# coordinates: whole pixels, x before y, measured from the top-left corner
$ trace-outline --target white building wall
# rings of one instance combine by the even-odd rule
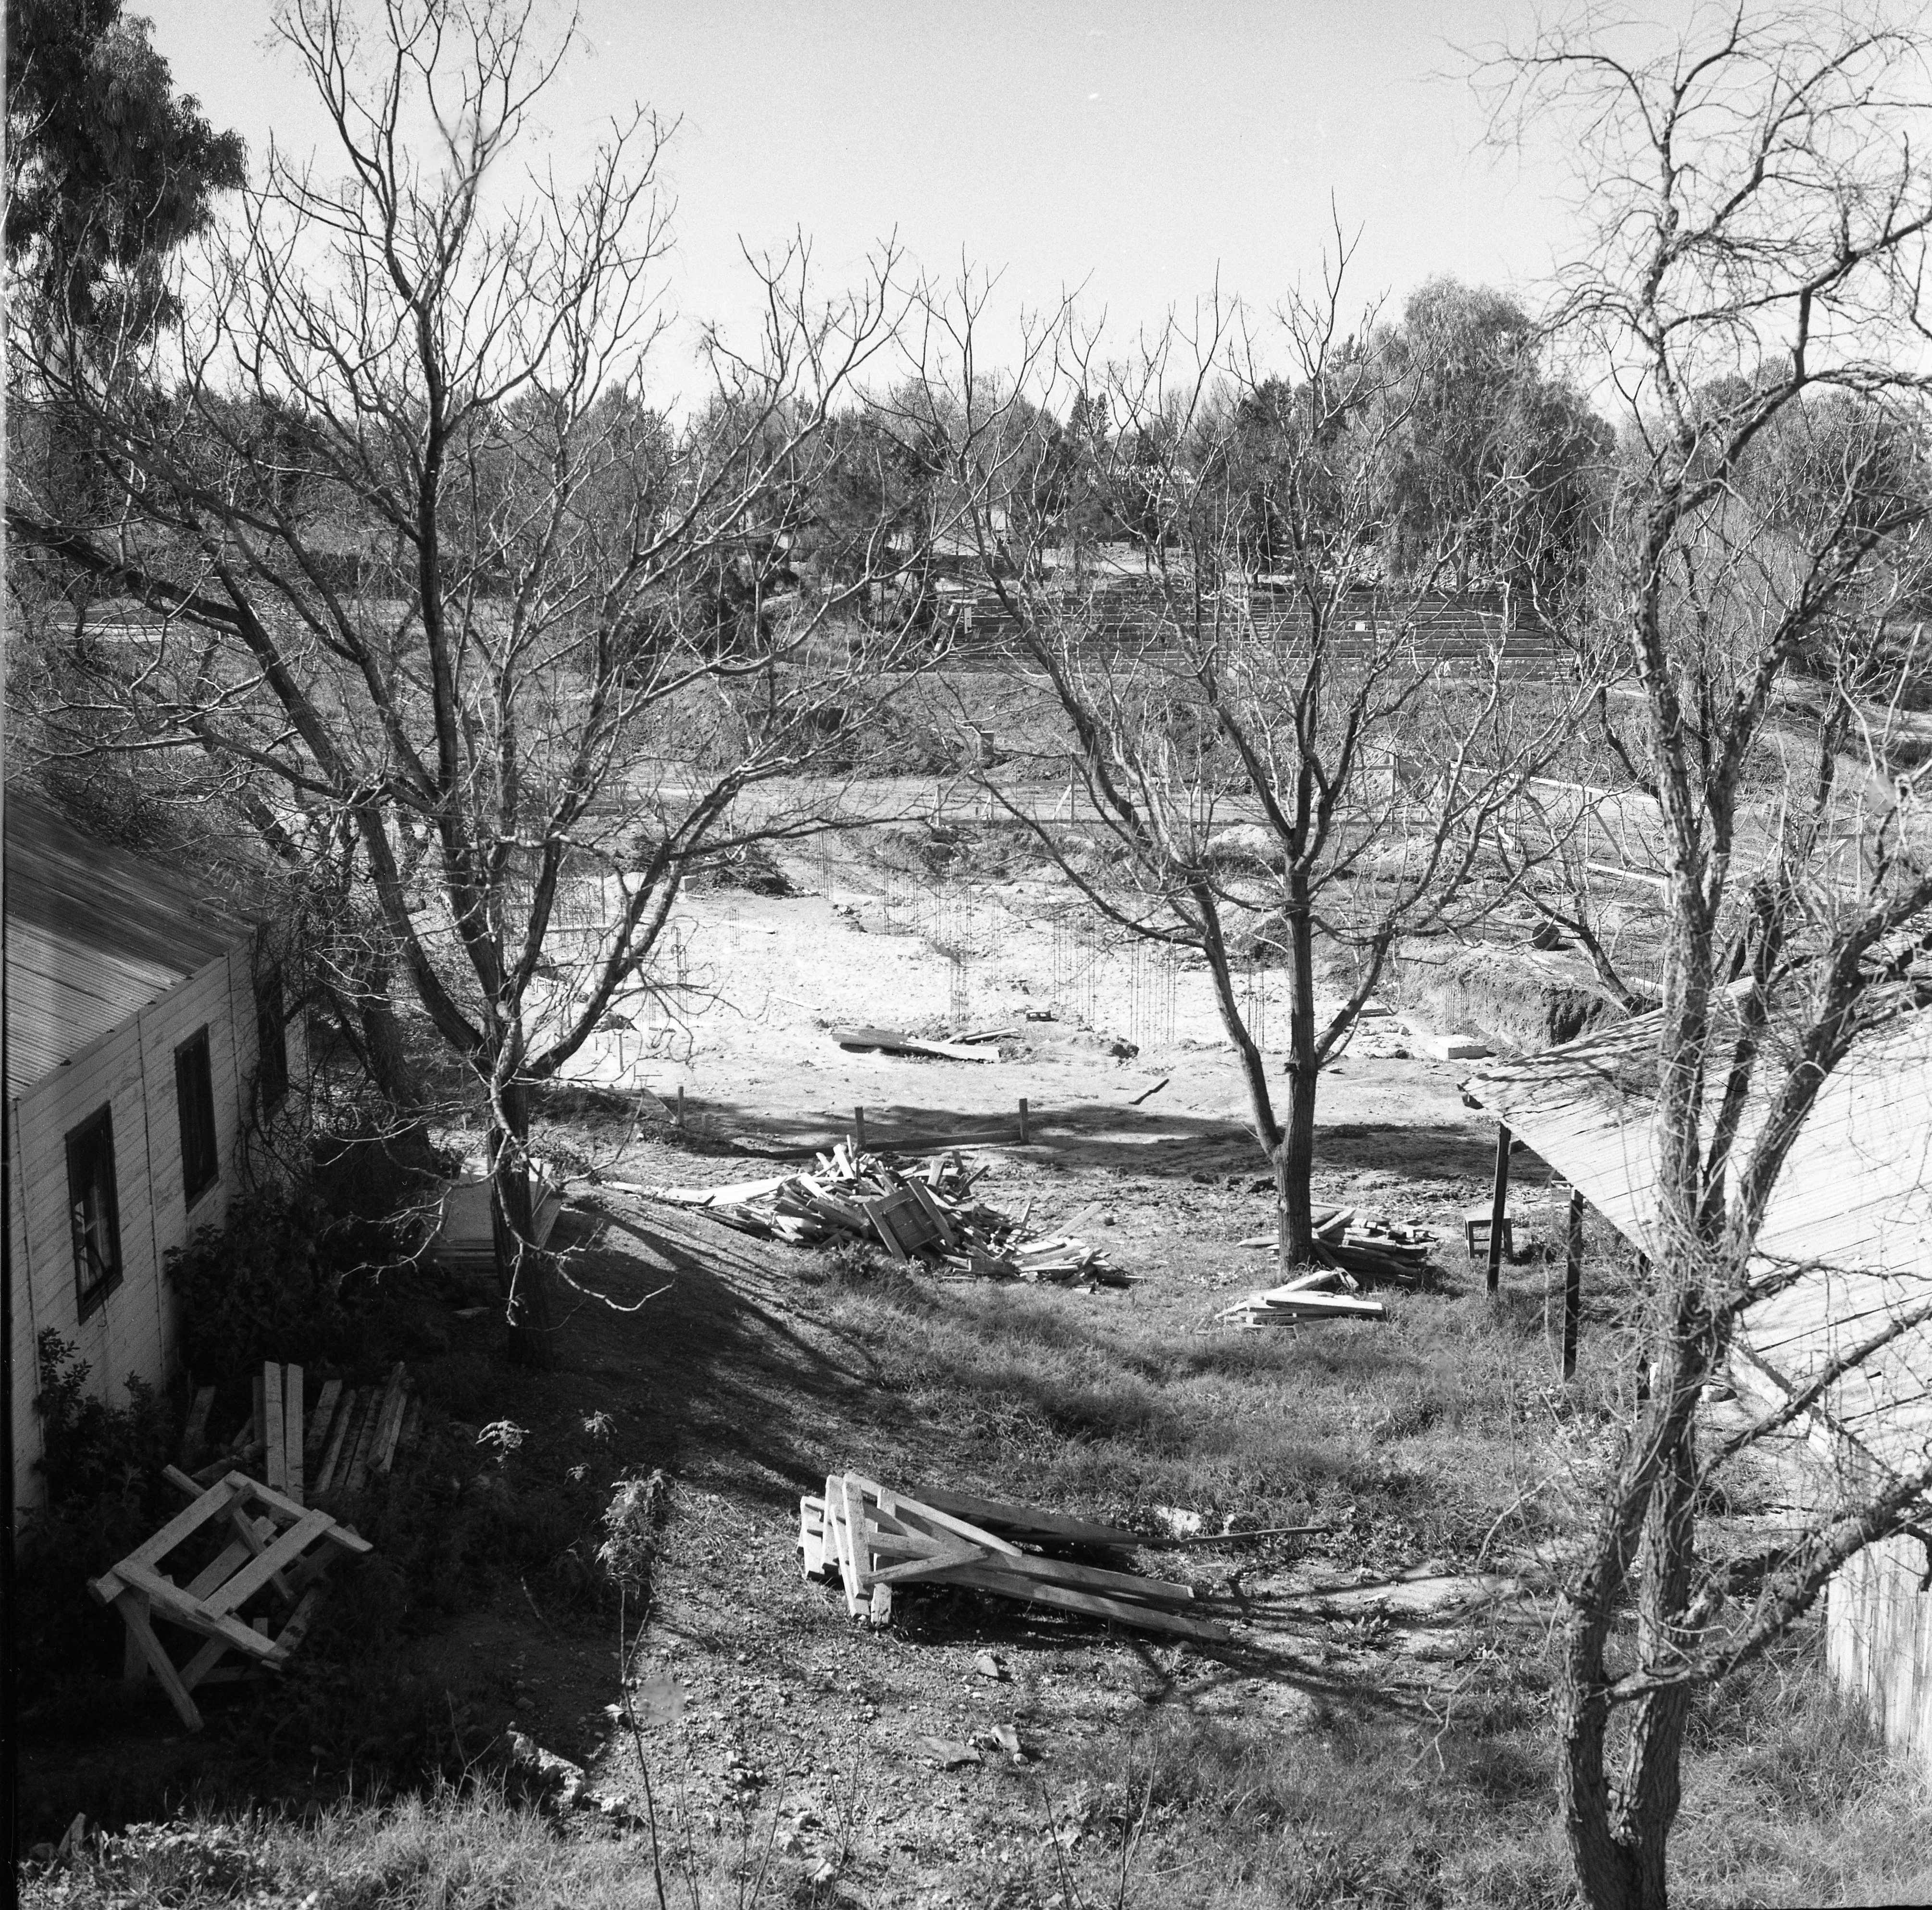
[[[22,1096],[14,1108],[12,1253],[18,1304],[15,1337],[15,1503],[23,1509],[41,1502],[40,1431],[32,1402],[38,1389],[36,1351],[39,1333],[51,1327],[89,1365],[88,1390],[118,1406],[130,1377],[162,1385],[171,1375],[178,1355],[172,1294],[163,1275],[166,1256],[201,1225],[218,1224],[245,1181],[243,1134],[256,1042],[248,944],[244,943],[189,977]],[[112,1107],[122,1281],[85,1320],[80,1319],[67,1191],[66,1136],[105,1104]],[[218,1179],[190,1207],[185,1198],[173,1064],[175,1048],[207,1026],[217,1121]],[[299,1083],[298,1044],[291,1027],[290,1073]]]
[[[1844,1566],[1830,1582],[1826,1598],[1827,1660],[1835,1681],[1862,1699],[1874,1725],[1892,1749],[1932,1774],[1932,1589],[1924,1584],[1932,1568],[1932,1549],[1909,1534],[1888,1540],[1866,1549]]]

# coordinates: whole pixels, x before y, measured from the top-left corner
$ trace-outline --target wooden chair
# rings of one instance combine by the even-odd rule
[[[253,1669],[279,1670],[310,1627],[322,1590],[320,1581],[340,1553],[367,1554],[370,1544],[323,1511],[307,1509],[285,1495],[234,1471],[205,1491],[170,1467],[170,1478],[196,1495],[184,1510],[88,1588],[94,1599],[119,1611],[128,1633],[124,1678],[130,1686],[152,1671],[190,1731],[200,1731],[203,1720],[190,1693],[203,1684],[238,1678]],[[225,1520],[232,1534],[218,1557],[184,1583],[170,1574],[166,1564],[171,1555],[216,1520]],[[197,1636],[205,1642],[178,1667],[154,1629],[158,1620]],[[224,1668],[220,1662],[232,1651],[245,1662]],[[242,1614],[251,1602],[260,1607],[251,1620]]]

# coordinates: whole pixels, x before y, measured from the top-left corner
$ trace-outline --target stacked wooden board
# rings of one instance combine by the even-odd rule
[[[889,1623],[896,1588],[942,1584],[968,1588],[1027,1604],[1095,1616],[1132,1627],[1224,1643],[1232,1637],[1226,1627],[1191,1610],[1196,1597],[1191,1586],[1064,1557],[1066,1552],[1119,1553],[1143,1543],[1136,1534],[1077,1521],[1052,1512],[926,1490],[916,1495],[895,1491],[854,1472],[827,1477],[823,1495],[806,1495],[800,1501],[799,1546],[801,1570],[808,1580],[838,1582],[850,1616]]]
[[[422,1395],[410,1393],[404,1365],[398,1361],[384,1387],[349,1390],[337,1380],[324,1384],[308,1421],[304,1444],[316,1495],[330,1492],[351,1496],[362,1489],[370,1474],[389,1473],[397,1452],[412,1443],[422,1415]]]
[[[234,1468],[259,1465],[268,1486],[298,1504],[328,1492],[352,1494],[362,1489],[370,1474],[389,1473],[398,1453],[412,1446],[423,1417],[421,1395],[410,1391],[404,1365],[398,1362],[383,1386],[356,1390],[334,1378],[322,1383],[305,1413],[304,1369],[268,1363],[253,1378],[252,1415],[208,1463],[185,1475],[206,1486]],[[217,1393],[206,1387],[195,1393],[182,1446],[182,1466],[192,1468],[208,1447],[207,1423]]]
[[[1429,1261],[1437,1241],[1430,1230],[1383,1224],[1360,1216],[1354,1208],[1316,1206],[1312,1213],[1315,1261],[1322,1266],[1359,1277],[1418,1284],[1426,1276]],[[1277,1241],[1276,1233],[1254,1235],[1239,1243],[1244,1246],[1274,1248]]]
[[[1387,1310],[1382,1302],[1353,1294],[1324,1293],[1313,1290],[1340,1277],[1337,1269],[1318,1268],[1272,1288],[1255,1292],[1220,1311],[1216,1318],[1222,1324],[1248,1328],[1294,1325],[1312,1321],[1339,1318],[1383,1319]]]
[[[714,1187],[649,1190],[623,1181],[607,1183],[692,1209],[742,1231],[805,1245],[842,1239],[876,1240],[897,1258],[986,1277],[1069,1284],[1126,1285],[1128,1279],[1099,1251],[1072,1236],[1027,1236],[1024,1225],[974,1198],[972,1183],[985,1171],[968,1172],[958,1152],[934,1155],[917,1168],[902,1167],[892,1156],[865,1152],[842,1140],[829,1153],[817,1156],[814,1171]]]

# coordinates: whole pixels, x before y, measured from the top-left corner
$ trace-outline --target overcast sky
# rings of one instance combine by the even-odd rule
[[[893,232],[928,269],[971,261],[1002,271],[1007,300],[1039,304],[1078,284],[1118,333],[1189,304],[1215,283],[1264,305],[1318,269],[1333,210],[1359,244],[1354,289],[1402,296],[1432,274],[1530,289],[1570,241],[1560,177],[1548,151],[1500,157],[1480,148],[1482,121],[1457,51],[1526,30],[1531,0],[586,0],[586,52],[571,64],[547,112],[560,160],[587,144],[596,126],[636,99],[682,122],[666,166],[679,209],[672,290],[681,313],[742,325],[755,310],[737,251],[807,233],[828,283],[851,277],[871,246]],[[241,130],[257,157],[271,136],[303,148],[321,133],[290,58],[266,43],[268,0],[129,0],[154,20],[154,43],[216,124]]]

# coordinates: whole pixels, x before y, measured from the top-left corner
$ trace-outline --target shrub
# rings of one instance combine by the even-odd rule
[[[54,1509],[102,1498],[138,1498],[170,1445],[174,1428],[172,1410],[152,1387],[137,1378],[128,1380],[128,1406],[118,1408],[85,1389],[90,1369],[74,1346],[49,1328],[40,1335],[38,1346],[40,1389],[34,1402],[42,1422],[44,1451],[38,1466],[45,1477],[49,1507]]]
[[[16,1603],[10,1618],[21,1645],[22,1702],[30,1705],[112,1670],[121,1644],[119,1621],[88,1597],[85,1586],[148,1534],[168,1509],[158,1475],[171,1449],[176,1424],[167,1401],[139,1380],[129,1381],[128,1406],[118,1407],[86,1390],[90,1369],[75,1348],[50,1329],[38,1341],[40,1389],[34,1402],[43,1424],[44,1454],[38,1465],[46,1481],[46,1504],[27,1517],[20,1534]],[[56,1710],[67,1723],[83,1717],[89,1706],[77,1690],[67,1690]]]
[[[268,1360],[306,1362],[346,1354],[349,1321],[342,1300],[341,1276],[326,1267],[319,1243],[325,1216],[314,1201],[274,1192],[257,1192],[232,1202],[223,1225],[198,1228],[188,1245],[167,1255],[167,1274],[178,1294],[182,1343],[196,1374],[221,1379]]]

